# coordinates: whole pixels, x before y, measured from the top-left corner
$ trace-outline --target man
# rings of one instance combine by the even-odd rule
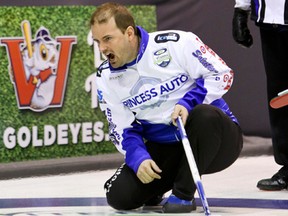
[[[123,210],[134,209],[145,205],[158,204],[161,200],[163,193],[173,190],[163,207],[163,212],[167,213],[174,212],[179,213],[190,212],[196,209],[194,196],[196,188],[193,181],[175,121],[179,115],[183,119],[195,157],[200,175],[220,171],[231,165],[238,157],[242,148],[242,134],[236,118],[230,111],[228,106],[221,97],[226,93],[232,84],[233,72],[219,57],[194,34],[180,31],[162,31],[148,34],[144,29],[135,25],[133,17],[125,7],[116,3],[107,3],[98,7],[92,16],[90,22],[93,39],[98,43],[99,50],[107,57],[107,61],[101,65],[96,78],[101,109],[105,112],[109,126],[110,137],[117,149],[125,155],[125,162],[105,184],[106,193],[108,202],[113,208]]]
[[[261,42],[262,46],[262,52],[266,75],[267,83],[267,103],[279,93],[288,88],[288,75],[287,71],[288,65],[288,1],[286,0],[277,1],[241,0],[236,0],[233,21],[233,37],[236,42],[245,47],[250,47],[253,43],[253,39],[247,26],[248,18],[251,11],[251,18],[260,29]],[[278,109],[274,109],[268,105],[269,107],[269,115],[272,134],[272,141],[274,152],[274,156],[276,163],[282,166],[280,170],[270,178],[261,180],[257,183],[257,187],[262,190],[268,190],[273,191],[278,190],[287,189],[288,185],[288,106]]]

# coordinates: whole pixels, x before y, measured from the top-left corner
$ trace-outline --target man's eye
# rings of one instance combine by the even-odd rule
[[[106,37],[105,39],[106,43],[107,41],[111,40],[111,37]]]

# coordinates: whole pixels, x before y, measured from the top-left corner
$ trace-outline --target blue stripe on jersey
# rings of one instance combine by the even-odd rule
[[[183,98],[179,100],[178,104],[183,105],[188,111],[189,112],[198,104],[202,104],[207,93],[207,89],[204,86],[204,79],[202,78],[198,78],[200,79],[195,80],[196,86],[186,93]]]
[[[228,117],[230,117],[231,120],[238,124],[239,124],[238,120],[236,118],[232,113],[230,110],[229,106],[228,105],[223,98],[219,99],[218,99],[212,102],[211,105],[212,105],[219,108],[220,109],[225,113],[226,113]]]

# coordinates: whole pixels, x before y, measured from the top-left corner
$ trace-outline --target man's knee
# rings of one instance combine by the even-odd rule
[[[202,105],[197,105],[190,113],[188,118],[188,122],[194,123],[199,126],[202,124],[204,124],[204,125],[208,123],[217,122],[221,119],[221,113],[223,116],[223,112],[219,109],[211,105],[201,104]]]
[[[143,205],[135,203],[131,197],[126,195],[125,193],[119,193],[115,194],[108,192],[110,193],[106,193],[107,203],[113,208],[119,210],[130,210],[135,209],[142,206]]]

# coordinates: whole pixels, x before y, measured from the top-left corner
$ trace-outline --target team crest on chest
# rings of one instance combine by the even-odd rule
[[[154,63],[159,66],[161,67],[165,67],[168,66],[171,60],[171,57],[169,52],[167,48],[163,48],[159,50],[158,49],[155,53],[154,51],[153,59],[154,57]]]

